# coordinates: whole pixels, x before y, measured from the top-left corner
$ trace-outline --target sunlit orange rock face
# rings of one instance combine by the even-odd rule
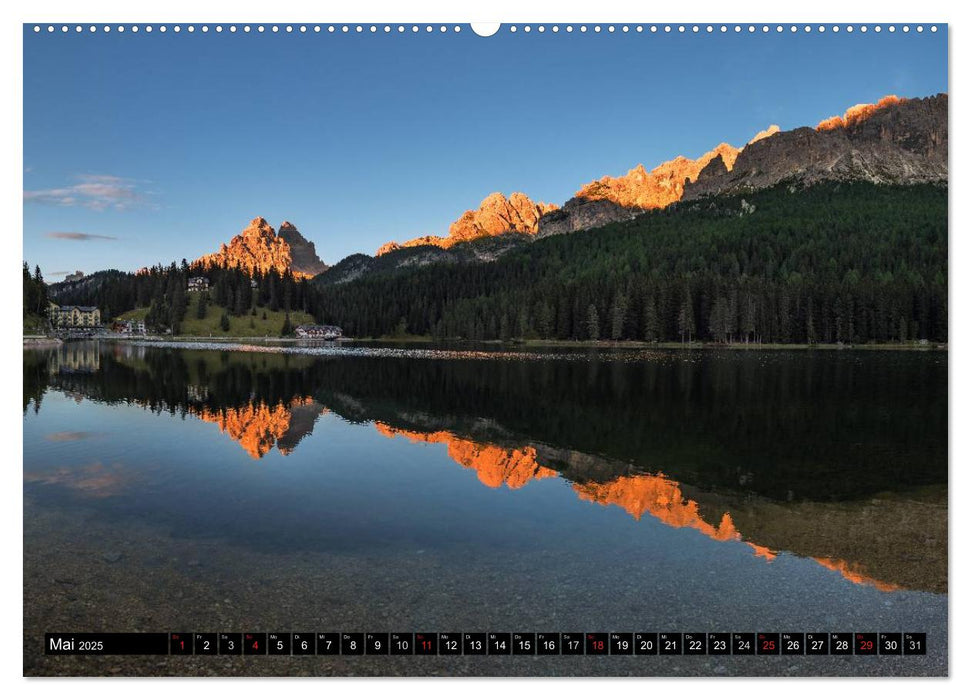
[[[384,244],[377,249],[375,255],[380,256],[395,250],[412,247],[424,246],[428,245],[443,248],[449,247],[459,241],[451,241],[446,237],[431,235],[418,237],[401,243],[392,241]]]
[[[543,214],[556,209],[555,205],[541,202],[535,203],[525,194],[517,192],[512,193],[508,199],[501,193],[496,192],[487,196],[476,210],[467,210],[459,219],[452,223],[449,229],[449,238],[455,241],[460,241],[509,232],[515,232],[531,234],[537,231],[539,219]]]
[[[498,488],[504,485],[511,489],[521,488],[532,480],[558,476],[558,472],[538,464],[535,448],[529,446],[519,449],[509,449],[463,439],[445,431],[432,432],[428,433],[395,429],[383,423],[375,423],[375,428],[383,435],[390,438],[400,436],[414,442],[447,444],[449,457],[464,467],[475,470],[480,481],[491,488]]]
[[[255,403],[248,406],[213,411],[205,407],[190,411],[199,419],[217,424],[221,432],[225,433],[236,442],[254,459],[260,459],[282,440],[290,429],[293,413],[298,407],[312,403],[311,398],[299,398],[286,405],[280,403],[272,407],[264,403]],[[288,454],[292,448],[279,447],[281,453]]]
[[[529,234],[534,234],[538,231],[539,219],[545,213],[555,210],[556,205],[533,201],[526,195],[519,192],[512,193],[508,199],[501,193],[495,192],[486,197],[475,210],[468,210],[457,220],[450,225],[448,236],[423,236],[400,243],[392,242],[386,243],[377,250],[376,255],[381,255],[400,248],[428,245],[446,248],[461,242],[513,232]]]
[[[582,187],[576,194],[576,198],[588,201],[607,200],[625,208],[655,209],[664,207],[681,199],[684,191],[685,181],[694,182],[703,168],[720,155],[729,172],[741,150],[726,143],[721,143],[717,147],[694,160],[681,156],[661,164],[649,172],[641,164],[623,176],[617,177],[606,176]]]
[[[748,146],[752,144],[769,137],[780,131],[780,126],[773,124],[766,129],[759,132],[748,142]]]
[[[206,266],[223,267],[239,267],[250,273],[257,271],[264,274],[272,270],[283,273],[290,269],[292,260],[289,245],[281,238],[277,236],[272,226],[263,217],[257,217],[239,234],[233,237],[228,245],[223,243],[218,252],[201,257],[196,262]]]
[[[292,224],[284,222],[279,236],[265,219],[257,217],[239,234],[233,237],[228,244],[222,244],[218,252],[203,256],[194,262],[207,267],[239,267],[250,274],[257,272],[265,274],[272,270],[282,274],[289,270],[296,277],[310,277],[326,269],[326,265],[317,258],[313,244],[306,240]],[[292,248],[287,239],[297,248]]]
[[[843,116],[834,116],[820,122],[816,127],[816,131],[826,131],[850,127],[872,117],[875,112],[900,103],[907,102],[906,98],[901,98],[895,95],[887,95],[874,104],[858,104],[847,109]]]

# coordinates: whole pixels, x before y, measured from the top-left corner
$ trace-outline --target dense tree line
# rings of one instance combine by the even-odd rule
[[[146,325],[153,330],[171,329],[176,335],[188,313],[204,319],[209,304],[221,305],[226,311],[222,320],[225,327],[229,326],[229,316],[257,315],[259,308],[288,311],[295,310],[311,312],[316,292],[307,279],[298,280],[288,271],[282,274],[274,270],[267,273],[251,273],[240,268],[206,267],[188,264],[184,259],[181,264],[157,265],[132,274],[111,270],[97,273],[79,282],[54,285],[51,291],[58,304],[97,305],[104,319],[109,319],[136,308],[147,308]],[[209,279],[209,291],[199,295],[193,306],[189,309],[188,280],[196,275]]]
[[[24,320],[30,316],[46,318],[48,305],[48,291],[39,266],[35,266],[32,274],[28,262],[24,261],[23,266],[23,314]]]
[[[319,319],[340,325],[349,336],[370,337],[407,333],[479,340],[519,338],[798,343],[947,340],[947,189],[933,186],[880,186],[861,183],[829,183],[807,188],[781,187],[738,197],[682,204],[597,230],[545,238],[515,250],[490,263],[409,268],[368,276],[343,284],[321,285],[321,295],[311,309]]]

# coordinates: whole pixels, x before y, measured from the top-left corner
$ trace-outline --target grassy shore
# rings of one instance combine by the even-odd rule
[[[179,339],[197,338],[204,339],[216,338],[233,339],[279,337],[286,318],[286,312],[282,310],[275,311],[262,307],[256,307],[255,314],[251,312],[239,317],[228,314],[229,328],[224,330],[221,325],[221,319],[226,309],[211,302],[207,305],[205,317],[200,319],[197,314],[200,292],[189,292],[188,297],[188,307],[178,335]],[[300,311],[290,311],[290,320],[293,327],[302,324],[313,323],[314,319],[310,314]],[[119,315],[121,320],[144,320],[148,312],[148,307],[141,307]]]
[[[39,316],[31,314],[29,314],[23,317],[23,333],[25,336],[38,335],[44,335],[48,326],[47,320]]]

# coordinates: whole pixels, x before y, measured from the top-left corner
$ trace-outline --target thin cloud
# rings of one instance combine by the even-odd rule
[[[84,174],[76,177],[77,183],[66,187],[38,190],[24,191],[24,201],[33,203],[67,207],[78,206],[102,212],[107,209],[127,210],[148,204],[148,193],[139,190],[137,181],[111,175],[96,175]]]
[[[53,232],[45,234],[47,238],[66,240],[83,241],[112,240],[117,240],[117,237],[105,235],[83,233],[79,232]]]

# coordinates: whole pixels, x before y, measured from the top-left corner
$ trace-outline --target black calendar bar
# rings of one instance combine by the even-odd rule
[[[170,633],[46,633],[45,638],[45,654],[50,655],[168,655],[170,651],[169,646]]]
[[[46,655],[166,655],[177,656],[214,655],[253,657],[335,655],[371,657],[394,655],[425,656],[476,655],[506,656],[523,655],[561,656],[580,655],[599,656],[686,655],[713,655],[760,656],[766,659],[785,655],[904,656],[926,654],[926,633],[876,632],[555,632],[412,632],[404,633],[374,632],[169,632],[165,633],[46,633],[44,642]]]

